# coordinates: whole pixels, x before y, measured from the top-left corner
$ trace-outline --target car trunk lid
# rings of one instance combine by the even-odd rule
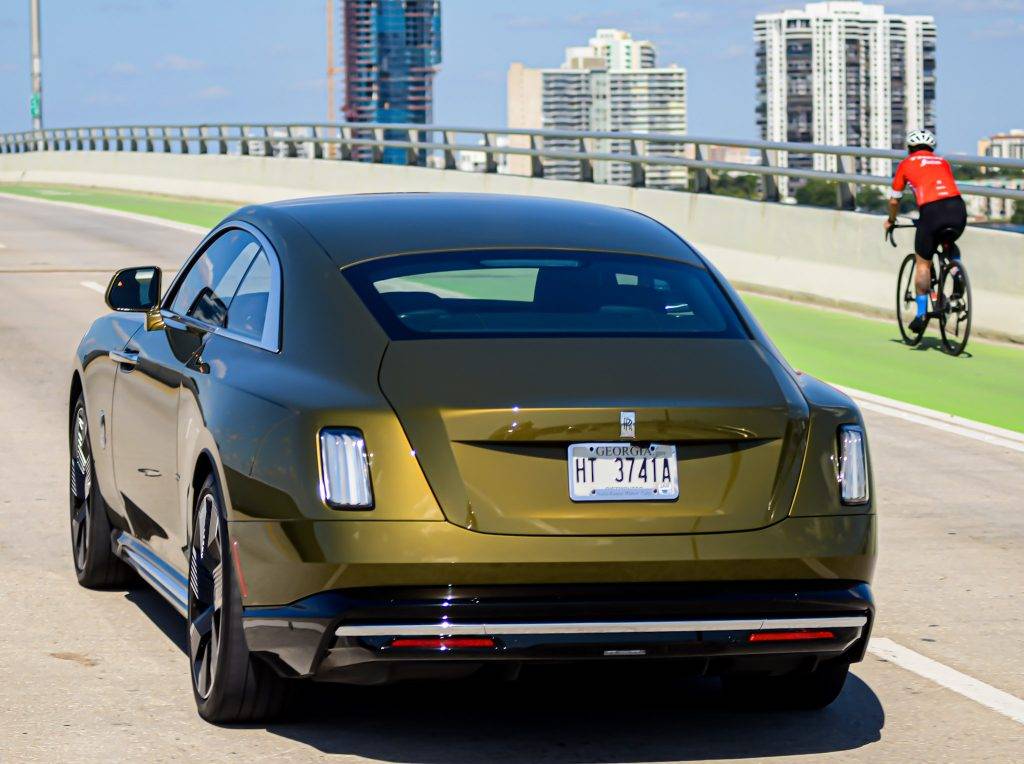
[[[789,377],[751,340],[676,338],[591,338],[583,339],[452,339],[391,342],[383,360],[379,379],[412,444],[420,464],[449,522],[483,533],[526,535],[600,535],[722,532],[762,528],[788,514],[803,457],[807,420],[806,404]],[[671,444],[676,446],[680,496],[675,501],[571,501],[568,489],[568,445],[582,442]],[[622,437],[622,412],[635,413],[635,441]]]

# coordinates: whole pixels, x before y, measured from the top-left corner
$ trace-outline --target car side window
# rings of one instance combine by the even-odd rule
[[[227,327],[229,308],[240,283],[260,251],[260,245],[252,235],[239,229],[230,229],[214,240],[194,262],[179,285],[171,306],[171,311],[179,315],[189,316],[215,326]]]
[[[266,253],[261,249],[256,255],[236,292],[228,310],[227,329],[231,332],[260,342],[264,337],[272,288],[272,274],[270,261]]]

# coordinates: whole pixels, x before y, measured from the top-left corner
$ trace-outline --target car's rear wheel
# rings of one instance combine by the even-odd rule
[[[271,668],[249,653],[242,629],[242,606],[239,585],[234,570],[220,490],[213,476],[207,478],[197,496],[190,542],[188,604],[188,640],[190,671],[194,696],[200,716],[208,721],[222,723],[252,722],[270,718],[278,714],[285,704],[290,683],[273,672]]]
[[[733,705],[743,708],[762,710],[815,710],[824,708],[833,702],[841,693],[848,675],[849,663],[841,660],[821,664],[814,671],[797,671],[777,676],[749,674],[740,674],[723,677],[723,687],[728,701]]]
[[[73,558],[77,579],[82,586],[93,588],[122,586],[133,581],[134,575],[130,568],[114,555],[112,544],[110,523],[107,514],[107,506],[98,489],[84,396],[79,394],[72,411],[69,436],[70,470],[70,526]]]

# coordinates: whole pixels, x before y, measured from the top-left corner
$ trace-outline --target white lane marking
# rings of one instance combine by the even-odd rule
[[[55,206],[60,206],[73,209],[163,226],[201,235],[205,235],[211,228],[182,223],[168,219],[85,204],[44,198],[32,197],[15,194],[7,194],[0,191],[4,200],[11,200]]]
[[[969,676],[883,637],[877,637],[870,640],[868,651],[875,656],[936,683],[1024,725],[1024,700]]]
[[[104,295],[105,295],[106,291],[104,287],[100,284],[96,282],[92,281],[81,281],[80,285]]]
[[[1024,453],[1024,433],[1017,432],[968,419],[846,387],[836,386],[855,400],[861,408],[955,434],[992,445]]]

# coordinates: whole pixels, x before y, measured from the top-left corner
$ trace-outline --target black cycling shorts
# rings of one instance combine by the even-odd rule
[[[921,206],[915,239],[915,253],[928,259],[934,256],[941,242],[939,235],[943,229],[952,229],[952,235],[946,238],[951,242],[959,238],[967,224],[967,211],[962,197],[956,196],[931,202]]]

